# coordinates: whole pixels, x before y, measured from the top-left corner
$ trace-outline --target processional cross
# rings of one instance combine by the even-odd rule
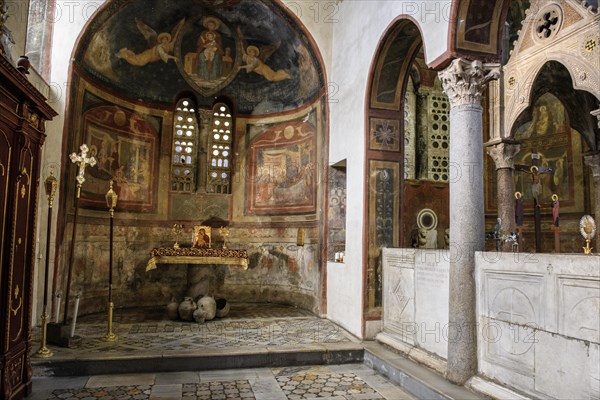
[[[534,218],[535,240],[535,248],[537,253],[541,252],[541,204],[539,200],[539,196],[541,191],[540,175],[551,173],[553,172],[552,168],[541,166],[539,166],[539,161],[540,157],[535,148],[531,150],[532,165],[515,165],[515,171],[532,175],[532,180],[531,189],[534,201]]]
[[[93,167],[96,163],[96,159],[93,157],[87,157],[87,155],[89,150],[86,144],[80,146],[81,154],[73,153],[69,156],[72,162],[79,166],[78,173],[76,178],[77,184],[77,189],[75,203],[75,210],[73,224],[70,253],[69,258],[67,284],[65,294],[65,301],[63,321],[63,325],[67,324],[69,304],[70,289],[72,277],[72,268],[74,253],[74,245],[76,233],[77,220],[81,187],[85,180],[84,176],[86,166],[89,165]]]
[[[81,151],[81,154],[72,153],[70,156],[71,161],[77,164],[79,168],[77,178],[76,176],[77,184],[77,192],[76,197],[79,198],[80,194],[81,187],[85,180],[84,176],[85,172],[85,167],[89,164],[92,168],[96,163],[95,157],[86,157],[89,150],[86,144],[84,144],[80,147]]]

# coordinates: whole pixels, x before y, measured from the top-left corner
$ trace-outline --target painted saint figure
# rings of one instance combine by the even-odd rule
[[[516,225],[517,227],[521,227],[523,226],[524,218],[524,209],[522,195],[520,192],[515,192],[515,219]]]
[[[176,60],[176,58],[172,55],[175,43],[180,33],[186,19],[182,19],[173,29],[172,33],[164,32],[157,34],[155,30],[136,18],[135,22],[138,29],[144,36],[148,43],[151,47],[140,53],[136,53],[127,48],[121,48],[117,54],[117,57],[125,60],[130,64],[137,66],[144,66],[149,63],[155,62],[161,60],[166,63],[170,60]]]
[[[558,228],[560,226],[559,224],[559,220],[560,216],[559,215],[560,209],[560,205],[559,201],[558,196],[557,194],[553,194],[552,197],[552,221],[553,226]]]
[[[194,239],[194,247],[201,248],[209,248],[210,246],[210,238],[206,233],[206,232],[204,228],[200,228],[197,233],[197,234]]]
[[[223,55],[222,40],[221,36],[218,31],[220,24],[219,20],[213,17],[206,17],[203,21],[203,25],[206,29],[199,35],[197,42],[198,70],[198,75],[202,80],[213,81],[221,77],[221,67]]]

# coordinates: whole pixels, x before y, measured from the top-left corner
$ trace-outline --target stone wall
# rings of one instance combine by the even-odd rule
[[[383,331],[376,338],[405,353],[410,357],[442,372],[445,368],[445,360],[447,356],[448,320],[449,254],[446,250],[393,249],[387,248],[383,250]]]
[[[537,398],[580,398],[599,399],[600,392],[600,256],[555,255],[520,253],[477,253],[476,262],[479,374],[503,385],[509,386]]]
[[[496,397],[507,396],[501,387],[507,387],[536,398],[600,398],[600,256],[513,253],[476,252],[478,375],[468,383],[473,388]],[[378,340],[443,373],[446,369],[446,359],[451,339],[448,335],[448,297],[449,253],[441,250],[384,249],[383,256],[384,313],[383,331],[377,336]]]

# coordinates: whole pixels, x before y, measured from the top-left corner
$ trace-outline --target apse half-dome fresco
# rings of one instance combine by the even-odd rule
[[[265,0],[208,1],[204,0],[114,0],[101,10],[90,24],[80,42],[75,60],[85,73],[110,90],[134,101],[172,105],[179,93],[190,90],[198,94],[199,106],[211,106],[215,95],[225,95],[235,99],[237,111],[244,114],[261,114],[295,109],[312,100],[324,85],[323,73],[311,43],[305,34],[279,4]]]

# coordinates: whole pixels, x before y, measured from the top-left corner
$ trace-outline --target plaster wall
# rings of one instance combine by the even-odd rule
[[[362,337],[362,329],[357,329],[362,325],[363,305],[363,269],[364,217],[365,163],[365,102],[371,66],[378,45],[390,24],[399,16],[411,17],[419,26],[423,35],[426,62],[431,62],[446,50],[451,1],[383,1],[345,1],[339,3],[339,11],[336,15],[338,22],[333,25],[333,42],[331,71],[328,75],[329,88],[330,132],[329,160],[332,164],[345,159],[347,166],[347,203],[346,264],[328,268],[328,280],[336,283],[328,288],[341,287],[345,290],[328,290],[328,316],[353,333]],[[357,290],[352,296],[347,296],[344,291]],[[344,303],[343,307],[334,306],[338,303]]]
[[[48,175],[50,167],[60,172],[62,153],[62,143],[71,59],[71,54],[78,36],[86,23],[91,17],[94,12],[103,2],[102,0],[91,2],[76,2],[65,0],[56,0],[52,37],[53,48],[51,55],[51,72],[49,81],[35,86],[43,89],[42,93],[48,98],[49,105],[59,114],[51,121],[46,123],[46,140],[42,150],[41,179],[45,179]],[[37,322],[37,316],[41,314],[44,277],[42,272],[45,265],[47,216],[48,210],[47,196],[44,191],[40,190],[38,217],[36,272],[34,295],[36,307],[33,308],[33,320]],[[49,292],[51,296],[56,288],[52,287],[52,277],[54,273],[54,254],[56,242],[56,230],[52,229],[50,241],[49,274]],[[59,189],[56,195],[52,212],[52,224],[55,228],[57,223],[59,205],[62,194]],[[59,186],[61,178],[59,175]]]
[[[12,56],[14,62],[22,55],[25,54],[25,46],[27,30],[27,21],[28,17],[29,1],[15,0],[5,0],[5,4],[9,17],[6,22],[6,25],[8,29],[12,34],[15,43],[12,47]]]

